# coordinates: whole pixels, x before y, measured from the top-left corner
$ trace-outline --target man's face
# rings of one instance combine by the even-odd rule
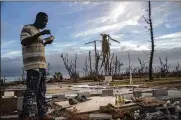
[[[40,17],[38,21],[39,27],[40,29],[44,29],[46,26],[48,22],[48,17],[46,16],[42,16],[44,17]]]

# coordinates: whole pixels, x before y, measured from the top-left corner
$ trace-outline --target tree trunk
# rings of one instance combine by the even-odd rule
[[[115,65],[114,70],[114,74],[117,75],[118,64],[117,55],[116,56]]]
[[[112,64],[113,64],[114,52],[113,55],[112,55],[109,67],[109,75],[112,75],[112,70],[113,72],[112,68],[113,68]]]
[[[92,75],[92,71],[91,60],[91,51],[89,51],[89,58],[90,68],[90,72]]]
[[[149,69],[149,80],[152,81],[153,79],[153,74],[152,76],[153,72],[153,68],[152,68],[154,53],[154,43],[153,30],[152,24],[151,13],[151,4],[149,0],[149,18],[150,28],[151,42],[151,52],[150,56]]]
[[[95,53],[95,80],[98,80],[98,67],[99,59],[98,56],[99,58],[97,51],[96,45],[96,41],[94,41]]]

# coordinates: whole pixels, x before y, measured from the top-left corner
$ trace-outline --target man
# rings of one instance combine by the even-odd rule
[[[25,25],[23,28],[20,35],[22,47],[22,53],[23,59],[24,69],[27,73],[26,84],[27,88],[24,95],[23,105],[22,116],[23,120],[29,120],[34,116],[37,114],[35,112],[36,110],[33,105],[35,101],[36,100],[38,112],[38,116],[40,120],[54,120],[54,118],[46,114],[47,110],[47,104],[45,99],[46,85],[46,68],[47,68],[45,56],[45,52],[44,48],[47,44],[51,44],[53,42],[51,41],[47,42],[43,42],[43,40],[42,35],[51,34],[50,30],[46,30],[46,29],[40,32],[40,29],[44,29],[46,27],[48,20],[48,16],[45,12],[40,12],[36,15],[36,19],[34,23],[35,24]]]

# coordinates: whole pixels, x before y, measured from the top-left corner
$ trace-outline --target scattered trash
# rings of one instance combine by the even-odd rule
[[[87,101],[87,97],[83,95],[81,96],[76,96],[75,99],[79,102],[83,102]]]
[[[74,98],[70,98],[69,100],[69,104],[72,105],[74,105],[78,103],[78,101]]]
[[[158,102],[158,100],[157,100],[146,99],[142,100],[142,106],[140,106],[144,109],[143,110],[141,113],[139,109],[134,111],[133,110],[133,115],[135,120],[181,120],[181,105],[180,101],[173,101],[169,100],[164,103],[160,101]],[[160,103],[162,103],[162,106],[157,106],[159,102]],[[150,107],[152,108],[152,111],[150,111]],[[152,103],[154,100],[154,104]],[[149,107],[145,107],[145,106],[149,106]]]

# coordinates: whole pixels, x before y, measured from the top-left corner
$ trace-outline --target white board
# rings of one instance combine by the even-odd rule
[[[5,91],[4,94],[5,97],[13,97],[14,95],[14,91]]]

